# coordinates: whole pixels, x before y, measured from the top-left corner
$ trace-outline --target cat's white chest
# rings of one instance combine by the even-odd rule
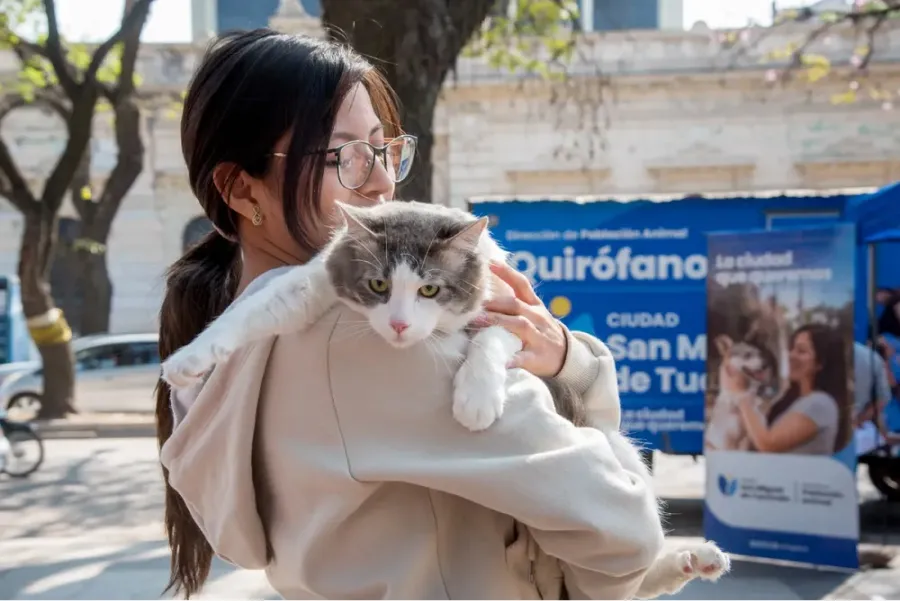
[[[440,338],[431,346],[433,352],[437,354],[440,358],[450,361],[461,362],[467,352],[470,342],[469,337],[463,332],[456,332]]]

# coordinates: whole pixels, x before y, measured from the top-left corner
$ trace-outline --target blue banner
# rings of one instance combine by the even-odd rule
[[[471,208],[477,214],[491,216],[491,233],[511,253],[514,265],[532,279],[541,298],[568,327],[595,335],[607,344],[615,357],[622,405],[622,428],[651,448],[676,453],[702,453],[703,445],[706,346],[705,309],[707,261],[706,256],[706,232],[730,228],[766,228],[775,215],[782,215],[779,226],[811,219],[838,219],[846,199],[842,196],[835,197],[718,199],[694,198],[668,202],[635,201],[627,202],[606,201],[585,203],[550,201],[479,202]]]
[[[21,300],[20,284],[17,277],[0,275],[0,364],[7,363],[33,360],[38,356],[36,348],[32,342],[28,331]]]
[[[711,234],[708,239],[706,421],[704,441],[706,461],[705,535],[727,551],[738,554],[846,568],[858,568],[857,548],[859,529],[853,436],[853,398],[855,230],[851,223],[833,226],[779,231]]]

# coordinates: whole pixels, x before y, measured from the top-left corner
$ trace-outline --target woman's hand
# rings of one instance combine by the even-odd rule
[[[755,407],[755,395],[748,391],[743,391],[740,395],[738,401],[741,409],[745,411],[752,411]]]
[[[512,360],[509,367],[520,367],[539,377],[552,377],[558,374],[562,368],[567,354],[567,340],[563,325],[553,317],[537,296],[527,278],[507,264],[501,263],[492,263],[491,270],[508,286],[501,286],[485,306],[485,313],[474,321],[473,326],[501,325],[522,340],[523,348]]]

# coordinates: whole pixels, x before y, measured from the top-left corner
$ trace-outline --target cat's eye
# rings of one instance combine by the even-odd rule
[[[380,279],[370,279],[368,283],[370,288],[374,292],[379,293],[383,293],[387,291],[389,287],[389,285],[387,281]]]
[[[437,285],[424,285],[419,288],[418,292],[422,297],[427,298],[432,298],[437,295],[440,289]]]

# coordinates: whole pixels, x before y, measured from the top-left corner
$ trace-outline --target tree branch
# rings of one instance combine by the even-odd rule
[[[29,44],[32,49],[37,48],[44,51],[38,53],[47,58],[51,63],[62,88],[70,98],[74,98],[78,90],[78,86],[69,63],[64,56],[59,31],[55,8],[55,0],[43,0],[44,9],[46,14],[48,25],[48,35],[46,44],[43,48],[36,44]]]
[[[125,197],[142,171],[145,151],[140,132],[140,110],[133,97],[121,98],[115,106],[115,135],[118,152],[116,163],[105,183],[101,194],[92,207],[90,219],[84,219],[87,228],[83,233],[88,237],[98,242],[105,242],[114,219]]]
[[[875,43],[875,35],[888,17],[890,13],[888,12],[882,12],[875,20],[871,26],[867,28],[866,37],[867,35],[867,46],[865,55],[861,59],[858,66],[859,70],[865,70],[867,67],[874,53]],[[894,10],[900,9],[900,7],[896,7]]]
[[[150,7],[152,0],[142,2],[135,2],[131,11],[124,15],[122,24],[123,38],[123,52],[121,60],[121,69],[118,84],[114,90],[111,102],[115,103],[116,99],[120,99],[133,93],[135,89],[134,82],[134,76],[138,52],[140,45],[140,36],[149,14]],[[126,29],[127,19],[133,17],[130,28]],[[126,10],[129,3],[126,2]]]
[[[16,164],[7,144],[0,135],[0,194],[8,199],[16,209],[25,214],[29,213],[39,208],[40,204],[31,191],[21,171]],[[0,104],[0,128],[4,119],[15,110],[26,106],[43,105],[48,107],[67,120],[69,116],[69,109],[56,98],[48,94],[38,92],[34,100],[30,101],[18,94],[9,94],[5,96]]]
[[[153,0],[136,0],[131,11],[125,16],[119,29],[109,38],[100,45],[94,53],[85,75],[85,83],[96,84],[96,75],[109,53],[116,44],[120,42],[127,33],[131,32],[134,27],[139,25],[138,33],[138,37],[149,12],[149,7]]]

